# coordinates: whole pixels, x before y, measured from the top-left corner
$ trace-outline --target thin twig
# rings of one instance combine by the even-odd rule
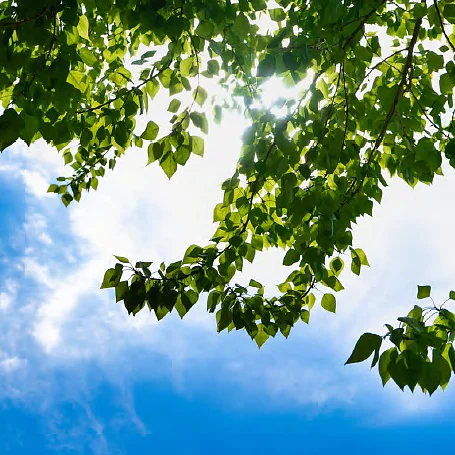
[[[445,30],[443,19],[437,2],[438,1],[434,0],[434,4],[437,16],[441,25],[442,31],[449,45],[455,53],[455,47],[453,43],[451,41]]]
[[[361,30],[374,13],[376,13],[380,6],[384,5],[385,4],[387,0],[381,0],[380,4],[364,16],[362,20],[354,30],[349,36],[342,48],[344,51],[350,45],[352,41],[360,30]]]
[[[402,72],[402,76],[396,93],[394,99],[386,117],[383,127],[379,135],[376,140],[371,154],[368,161],[370,163],[374,157],[375,153],[381,144],[385,135],[390,122],[396,110],[397,105],[400,99],[404,93],[407,77],[412,64],[413,52],[415,46],[417,41],[418,35],[422,22],[422,18],[418,18],[415,24],[410,44],[408,50],[407,58]]]

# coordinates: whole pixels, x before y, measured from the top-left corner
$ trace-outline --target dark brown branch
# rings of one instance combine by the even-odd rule
[[[56,40],[56,36],[57,18],[57,14],[58,13],[54,12],[53,17],[53,29],[52,36],[48,51],[46,57],[46,62],[49,61],[50,56]]]
[[[343,85],[345,101],[345,124],[343,137],[343,141],[341,149],[341,153],[345,147],[348,127],[349,115],[349,100],[346,85],[346,76],[344,62],[343,60],[342,70],[343,84]]]
[[[131,93],[136,91],[144,85],[149,81],[154,79],[157,77],[169,67],[170,63],[166,65],[161,69],[147,79],[136,86],[132,88],[126,92],[116,96],[110,99],[105,102],[89,108],[76,111],[76,114],[82,114],[98,110],[99,109],[110,104],[115,101],[131,94]]]
[[[431,125],[443,134],[446,138],[450,138],[450,136],[441,129],[441,127],[436,124],[429,116],[426,110],[422,105],[420,101],[412,89],[413,88],[410,88],[410,92],[414,99],[416,103],[422,112],[425,118],[429,121]]]
[[[389,125],[395,113],[398,102],[404,93],[409,72],[411,68],[414,48],[417,42],[418,34],[422,24],[422,19],[418,18],[415,24],[412,37],[410,43],[406,60],[402,73],[402,76],[398,88],[391,106],[388,112],[384,123],[380,133],[376,140],[366,163],[366,168],[373,161],[377,154],[377,152],[383,140]],[[363,184],[366,173],[365,173],[356,186],[357,178],[354,178],[346,194],[347,197],[352,191],[355,195],[359,191]],[[342,202],[341,207],[347,203],[347,199]]]
[[[396,110],[397,105],[400,99],[404,93],[406,84],[407,77],[412,65],[413,51],[417,41],[418,35],[422,22],[422,18],[417,18],[414,28],[413,33],[408,50],[406,61],[402,72],[402,76],[396,93],[391,106],[386,117],[383,127],[380,133],[375,142],[372,152],[368,161],[371,162],[374,155],[374,151],[378,149],[382,142],[385,135],[390,122],[394,115]]]
[[[382,59],[368,70],[363,81],[358,85],[354,92],[354,96],[357,93],[360,88],[364,83],[366,79],[370,76],[372,72],[378,68],[381,64],[385,63],[390,65],[391,66],[388,60],[394,56],[403,52],[409,50],[409,47],[401,49],[400,49],[387,56]],[[378,55],[379,57],[379,54],[375,54]]]
[[[12,27],[16,27],[22,24],[34,21],[46,14],[46,12],[52,7],[47,7],[43,9],[35,16],[30,18],[26,18],[21,20],[9,22],[0,22],[0,28]]]
[[[434,0],[434,4],[437,16],[441,25],[442,32],[444,35],[449,45],[454,52],[455,52],[455,47],[453,43],[451,41],[445,30],[443,19],[438,5],[436,0]]]
[[[342,48],[344,51],[349,46],[357,34],[357,33],[361,31],[368,20],[376,13],[380,6],[384,5],[385,4],[387,0],[381,0],[380,4],[364,16],[361,21],[351,34],[349,36]]]

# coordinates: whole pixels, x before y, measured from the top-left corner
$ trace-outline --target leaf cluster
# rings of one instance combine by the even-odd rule
[[[439,308],[435,305],[424,308],[416,304],[407,316],[398,318],[400,325],[396,327],[386,323],[387,333],[382,336],[370,333],[365,333],[359,338],[353,351],[346,364],[365,361],[373,355],[371,367],[377,366],[384,386],[391,379],[403,390],[406,386],[413,392],[417,384],[424,393],[433,394],[439,386],[444,390],[447,386],[455,369],[455,350],[453,345],[455,338],[455,314],[443,306],[450,300],[455,300],[455,291],[451,291],[447,300]],[[418,286],[417,299],[430,298],[431,286]],[[392,346],[380,353],[384,341],[388,341]]]
[[[336,293],[344,289],[340,278],[346,262],[356,276],[368,262],[365,252],[354,243],[353,226],[361,216],[372,215],[374,204],[380,204],[388,173],[414,186],[419,182],[430,184],[441,171],[443,160],[455,167],[454,105],[455,69],[454,4],[447,0],[424,1],[396,0],[275,0],[273,8],[264,0],[215,1],[211,0],[20,0],[0,0],[0,98],[4,109],[0,116],[0,152],[22,139],[28,145],[41,138],[56,148],[73,173],[50,184],[49,191],[58,194],[65,205],[80,200],[84,191],[96,190],[107,169],[113,170],[118,160],[134,145],[147,151],[148,164],[157,163],[169,178],[195,154],[202,157],[210,120],[222,121],[224,109],[236,109],[244,115],[246,127],[238,163],[231,177],[222,182],[223,199],[214,209],[215,231],[207,246],[191,245],[179,261],[150,270],[151,262],[139,262],[134,266],[124,258],[106,272],[102,288],[115,288],[116,297],[132,315],[147,307],[160,319],[175,308],[182,317],[204,295],[208,311],[215,313],[218,330],[245,330],[260,345],[279,332],[287,337],[298,320],[308,323],[311,310],[317,300],[326,311],[336,312]],[[380,364],[400,386],[404,384],[398,371],[415,363],[442,365],[444,347],[429,345],[438,352],[430,363],[424,356],[422,346],[413,351],[404,345],[420,326],[427,340],[440,336],[422,325],[416,308],[401,328],[390,330],[386,337],[396,344]],[[284,265],[292,268],[286,280],[270,293],[253,277],[247,286],[235,283],[235,275],[264,249],[282,248]],[[260,101],[265,81],[276,77],[294,90],[295,96],[279,98],[271,109]],[[358,343],[352,362],[374,353],[374,364],[381,345],[377,336],[368,333]],[[163,128],[153,108],[158,92],[169,96],[169,124]],[[231,95],[221,101],[206,88],[210,79]],[[137,122],[141,115],[147,116],[146,128],[138,131]],[[434,391],[424,381],[423,390]]]

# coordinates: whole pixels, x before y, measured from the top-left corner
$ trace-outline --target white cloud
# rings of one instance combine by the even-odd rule
[[[12,280],[6,280],[1,284],[3,289],[0,293],[0,310],[6,310],[10,309],[10,307],[14,305],[14,301],[16,297],[17,291],[17,283]]]
[[[12,372],[17,369],[23,364],[25,363],[24,360],[14,356],[14,357],[5,358],[0,360],[0,371],[5,372],[3,373],[8,373]]]
[[[49,187],[49,183],[44,176],[40,173],[36,171],[30,170],[24,170],[20,173],[22,173],[24,183],[28,192],[35,197],[42,198],[46,196],[46,192],[48,187]]]

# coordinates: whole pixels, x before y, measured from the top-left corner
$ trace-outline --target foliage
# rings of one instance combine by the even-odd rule
[[[151,269],[152,262],[132,263],[120,256],[116,265],[105,273],[102,288],[115,288],[116,297],[133,315],[146,306],[160,319],[175,309],[182,318],[203,295],[207,295],[207,310],[216,315],[218,330],[245,329],[259,346],[279,332],[287,337],[299,319],[307,323],[319,289],[323,309],[336,312],[335,293],[343,289],[339,277],[346,261],[356,276],[369,263],[363,250],[353,245],[352,226],[359,217],[372,213],[374,201],[381,203],[386,171],[413,186],[420,182],[429,184],[440,171],[444,156],[455,167],[455,147],[453,117],[453,89],[455,85],[454,42],[455,4],[448,0],[423,1],[399,0],[276,0],[273,4],[264,0],[5,0],[0,3],[0,96],[4,109],[0,119],[0,151],[22,139],[29,145],[40,137],[57,148],[73,171],[71,176],[58,178],[48,191],[59,194],[65,206],[80,199],[84,190],[96,189],[101,178],[132,145],[148,149],[148,164],[157,161],[169,179],[193,154],[202,155],[210,117],[220,122],[225,108],[243,111],[247,125],[236,172],[222,184],[224,199],[213,210],[217,228],[208,246],[191,245],[179,261]],[[381,355],[378,368],[385,383],[389,376],[401,387],[420,385],[432,394],[436,385],[445,386],[455,365],[452,342],[452,314],[441,308],[432,326],[424,326],[422,309],[415,307],[396,330],[390,326],[386,336],[395,346]],[[252,278],[247,287],[235,284],[234,277],[246,261],[253,262],[256,254],[270,247],[284,248],[283,264],[293,269],[273,297],[267,297],[263,285]],[[144,131],[136,131],[137,116],[150,112],[155,96],[162,90],[169,95],[170,126],[162,133],[157,118],[150,118]],[[300,95],[277,100],[274,110],[261,107],[260,99],[263,83],[277,76]],[[373,365],[377,363],[383,338],[372,334],[362,335],[348,363],[363,361],[374,353]],[[203,87],[212,78],[233,96],[221,102]],[[434,351],[431,362],[427,356],[428,346]],[[191,93],[191,102],[185,103],[185,93]],[[429,291],[421,288],[419,298]]]
[[[377,366],[384,386],[391,378],[402,390],[407,385],[412,392],[418,384],[423,391],[431,394],[440,386],[443,390],[447,386],[455,367],[455,351],[453,344],[455,337],[455,314],[443,307],[450,300],[455,300],[455,291],[451,291],[447,300],[438,307],[433,300],[433,305],[425,308],[415,305],[406,317],[398,317],[399,327],[395,328],[386,323],[388,331],[384,336],[368,333],[363,334],[358,341],[347,363],[361,362],[367,359],[374,353],[372,367]],[[419,286],[417,298],[421,299],[430,297],[431,286]],[[379,354],[382,344],[385,339],[389,340],[393,346]],[[426,324],[431,318],[431,324]]]

